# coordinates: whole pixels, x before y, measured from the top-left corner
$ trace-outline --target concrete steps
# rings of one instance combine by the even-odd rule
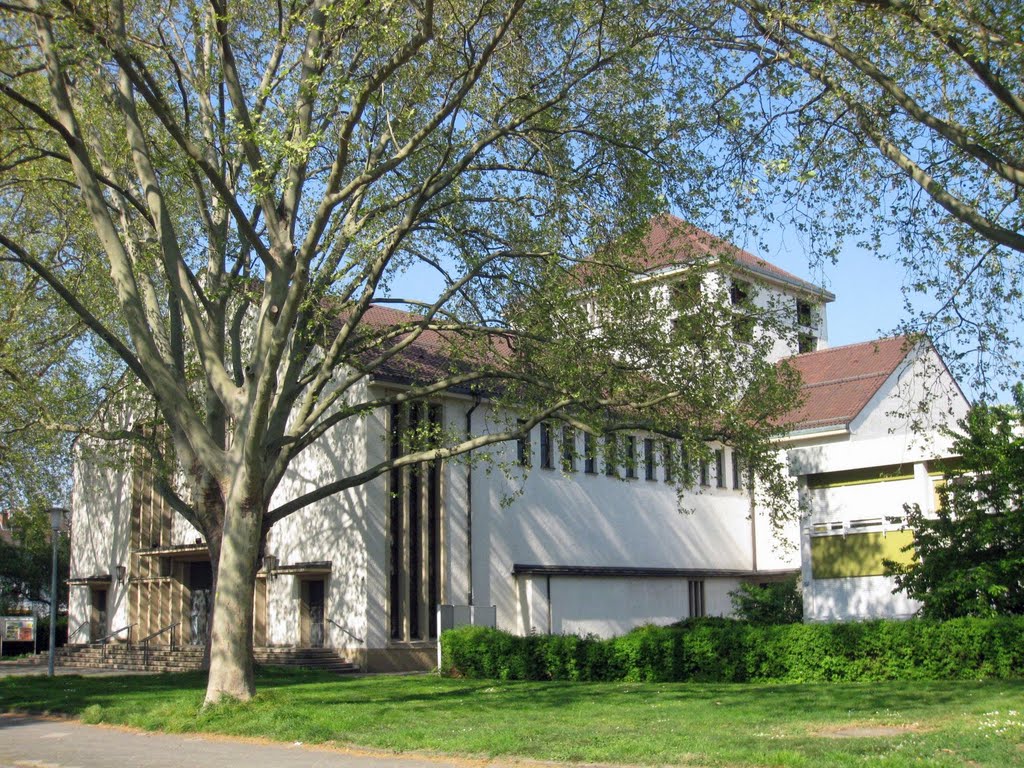
[[[340,673],[349,673],[359,671],[359,667],[352,662],[345,659],[329,648],[306,648],[302,649],[288,648],[272,648],[267,647],[254,649],[254,659],[260,665],[291,666]]]
[[[104,647],[96,646],[69,646],[58,650],[56,663],[63,667],[118,669],[128,671],[177,672],[194,671],[203,669],[203,648],[191,646],[179,647],[172,649],[167,646],[151,646],[148,651],[138,646],[129,647],[118,644],[109,644]],[[266,665],[299,667],[339,673],[349,673],[359,671],[358,666],[340,656],[332,649],[258,648],[253,651],[257,664]]]
[[[188,647],[172,649],[166,646],[151,646],[148,651],[140,647],[130,647],[109,643],[106,647],[92,646],[67,647],[58,655],[57,663],[65,667],[117,669],[131,671],[176,672],[195,671],[203,668],[203,649]]]

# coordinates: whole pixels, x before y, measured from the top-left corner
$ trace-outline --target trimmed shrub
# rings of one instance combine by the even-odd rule
[[[690,619],[668,627],[643,626],[621,637],[606,639],[568,635],[521,637],[497,630],[468,626],[442,633],[442,673],[477,678],[536,680],[677,682],[789,682],[1024,678],[1024,617],[963,618],[942,622],[917,619],[908,621],[874,621],[832,624],[763,625],[729,619]]]

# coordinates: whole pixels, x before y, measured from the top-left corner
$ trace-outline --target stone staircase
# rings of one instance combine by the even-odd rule
[[[136,646],[129,647],[121,644],[108,644],[102,647],[97,645],[69,646],[59,650],[56,663],[63,667],[76,668],[96,668],[132,671],[173,672],[195,671],[203,668],[203,649],[195,647],[179,647],[172,649],[167,646],[151,646],[147,653],[146,649]]]
[[[98,668],[130,671],[173,672],[197,671],[203,668],[203,648],[191,646],[171,648],[167,646],[151,646],[148,651],[138,646],[129,647],[121,644],[109,644],[104,647],[94,645],[70,646],[59,649],[56,662],[59,666],[73,668]],[[264,665],[299,667],[339,673],[359,672],[358,666],[341,657],[334,649],[256,648],[253,655],[257,664]]]
[[[347,673],[358,672],[359,668],[356,664],[341,657],[335,650],[328,648],[288,648],[264,647],[254,649],[254,657],[257,664],[269,666],[281,666],[298,667],[338,673]]]

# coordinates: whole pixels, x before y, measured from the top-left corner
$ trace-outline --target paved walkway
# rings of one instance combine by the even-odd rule
[[[133,731],[110,727],[85,725],[75,721],[29,716],[0,714],[0,768],[181,768],[185,766],[204,766],[258,768],[439,768],[443,766],[457,766],[461,768],[501,768],[510,764],[458,758],[422,756],[409,757],[306,746],[301,744],[284,745],[256,740],[243,740],[212,736],[159,734]]]

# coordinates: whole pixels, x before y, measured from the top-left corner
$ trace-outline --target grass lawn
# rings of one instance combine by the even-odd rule
[[[196,731],[399,751],[413,750],[472,756],[647,765],[741,766],[1024,766],[1024,681],[774,685],[708,684],[618,684],[509,682],[445,679],[434,676],[341,677],[270,669],[259,672],[257,697],[250,705],[226,704],[202,712],[205,677],[200,673],[116,678],[16,677],[0,679],[0,710],[66,713],[86,720],[178,732]]]

